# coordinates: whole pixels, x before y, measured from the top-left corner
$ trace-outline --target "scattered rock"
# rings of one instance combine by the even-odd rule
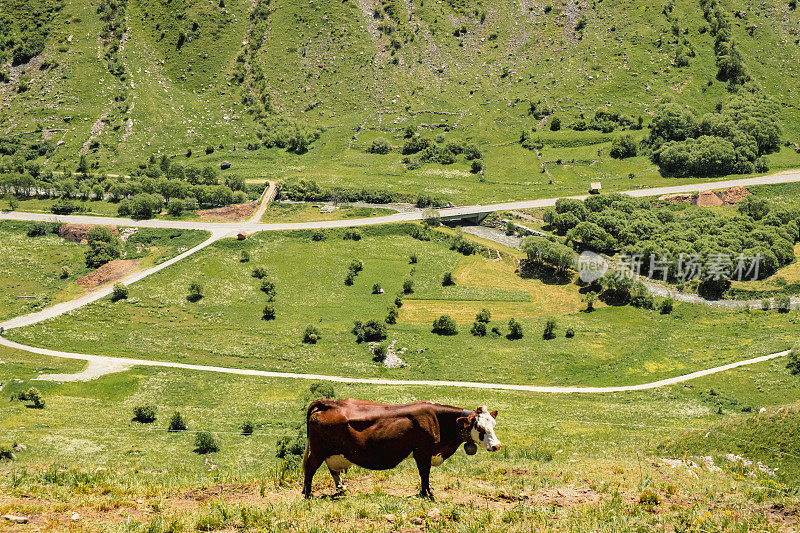
[[[13,447],[14,451],[20,452],[28,450],[27,449],[27,445],[23,444],[18,444]]]
[[[230,168],[231,167],[231,163],[227,161],[222,161],[220,164],[221,171],[222,170],[226,170]]]
[[[76,521],[80,519],[80,515],[76,512],[71,515],[71,520]]]
[[[412,524],[416,525],[420,525],[424,524],[424,519],[423,519],[419,517],[412,517],[410,521]]]
[[[17,515],[7,514],[3,516],[4,519],[13,523],[20,524],[27,524],[29,520],[27,517]]]
[[[441,515],[440,511],[438,508],[434,507],[427,511],[426,516],[431,520],[439,520],[439,519]]]

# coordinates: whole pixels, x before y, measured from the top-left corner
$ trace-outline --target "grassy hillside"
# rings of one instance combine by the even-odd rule
[[[406,193],[436,193],[458,201],[498,200],[585,191],[588,180],[606,180],[607,188],[624,188],[668,182],[645,155],[619,161],[609,156],[610,143],[619,132],[574,131],[575,123],[593,118],[598,107],[647,123],[656,103],[667,97],[702,114],[729,97],[727,82],[717,80],[715,39],[698,0],[599,2],[450,2],[349,0],[345,2],[268,1],[134,0],[85,2],[66,0],[59,11],[43,0],[33,2],[52,19],[42,52],[26,64],[3,66],[11,81],[0,84],[0,118],[4,133],[38,132],[61,146],[42,162],[74,168],[79,153],[84,151],[100,170],[125,171],[152,152],[176,155],[192,150],[197,164],[227,160],[248,177],[305,177],[330,186],[383,188]],[[732,37],[752,83],[778,103],[784,141],[797,142],[800,135],[800,114],[797,109],[800,14],[785,0],[770,0],[756,6],[741,1],[725,0],[720,5],[730,24]],[[417,168],[401,163],[400,148],[407,125],[434,140],[475,143],[483,153],[483,172],[471,174],[469,162],[460,157],[453,164],[423,163]],[[800,166],[800,158],[791,145],[767,157],[772,169]],[[307,153],[292,153],[268,140],[275,136],[310,141]],[[518,144],[523,130],[533,131],[543,148],[529,151]],[[380,136],[396,149],[385,156],[364,152]],[[19,91],[20,76],[29,77],[27,90]],[[550,131],[555,118],[562,123],[561,131]]]

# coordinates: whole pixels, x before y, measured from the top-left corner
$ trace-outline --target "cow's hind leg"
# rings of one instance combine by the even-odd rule
[[[332,478],[333,478],[335,487],[338,493],[343,493],[348,489],[342,479],[342,475],[347,471],[336,471],[329,468]]]
[[[312,495],[311,487],[313,478],[316,472],[321,465],[323,460],[311,450],[311,446],[309,441],[307,441],[303,459],[304,481],[303,495],[309,499]]]
[[[434,498],[430,488],[429,482],[432,454],[416,451],[414,453],[414,458],[420,475],[421,485],[419,496],[424,498],[428,498],[434,502]]]

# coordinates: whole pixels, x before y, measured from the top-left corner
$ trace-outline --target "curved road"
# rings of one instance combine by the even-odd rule
[[[549,393],[605,393],[644,390],[678,383],[704,376],[788,355],[788,350],[645,384],[611,387],[584,387],[542,386],[446,381],[390,380],[251,370],[125,358],[121,358],[64,352],[29,346],[14,342],[0,336],[0,345],[33,353],[64,358],[87,360],[88,366],[82,373],[43,376],[39,378],[64,381],[93,379],[107,373],[124,370],[133,366],[156,366],[244,375],[333,381],[344,383],[360,383],[381,385],[452,386],[457,387],[512,390]],[[159,265],[127,276],[120,281],[127,284],[136,282],[189,256],[222,238],[235,235],[240,232],[274,231],[358,226],[418,220],[423,216],[416,212],[361,219],[296,223],[263,224],[258,221],[275,194],[275,184],[270,182],[257,211],[247,222],[217,223],[182,221],[147,220],[71,215],[60,216],[44,214],[12,212],[0,212],[0,219],[36,221],[48,221],[160,228],[173,228],[210,231],[211,237],[193,248]],[[800,169],[760,177],[716,182],[624,191],[623,194],[639,197],[690,192],[715,188],[795,182],[800,181]],[[109,285],[73,300],[51,306],[41,311],[22,316],[0,323],[0,331],[30,325],[76,309],[109,295],[114,288]],[[441,217],[460,216],[506,210],[553,206],[558,198],[440,209]],[[581,200],[587,196],[574,196]]]

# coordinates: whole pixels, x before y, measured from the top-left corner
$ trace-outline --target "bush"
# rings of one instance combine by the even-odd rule
[[[380,285],[381,284],[375,283],[373,286],[372,290],[372,294],[381,294],[384,292]]]
[[[771,300],[767,298],[766,298],[761,301],[761,309],[764,311],[768,311],[771,309],[772,305]]]
[[[344,234],[343,239],[346,240],[350,240],[357,241],[361,240],[362,236],[360,230],[356,229],[348,229]]]
[[[790,351],[788,357],[787,368],[792,375],[800,375],[800,344],[796,344]]]
[[[133,412],[133,420],[142,423],[153,423],[156,419],[157,410],[156,406],[149,404],[143,404],[134,407]]]
[[[402,307],[403,303],[403,294],[401,293],[396,296],[394,303],[394,305],[398,308]]]
[[[512,317],[509,321],[509,333],[507,337],[512,340],[521,339],[523,336],[523,330],[521,324]]]
[[[196,432],[195,439],[195,452],[201,454],[206,454],[219,451],[219,445],[216,438],[212,433],[206,431]]]
[[[433,325],[433,332],[440,335],[454,335],[458,333],[456,323],[453,318],[445,314],[434,320]]]
[[[554,117],[551,121],[550,126],[550,130],[553,131],[559,131],[561,128],[561,119],[558,117]]]
[[[387,345],[380,343],[382,344],[376,344],[372,349],[373,356],[373,360],[377,362],[381,362],[385,360],[387,351]]]
[[[636,156],[637,152],[636,144],[631,135],[624,134],[617,137],[613,140],[610,152],[610,156],[614,158],[621,159]]]
[[[185,208],[185,203],[182,199],[176,198],[171,198],[167,203],[167,212],[170,216],[177,217],[181,216]]]
[[[255,424],[251,421],[245,421],[240,427],[242,434],[243,435],[248,436],[253,434],[255,429]]]
[[[656,493],[649,489],[645,489],[640,495],[639,500],[639,504],[646,508],[653,508],[660,504],[660,499]]]
[[[312,241],[318,242],[326,239],[326,237],[325,233],[321,230],[315,230],[312,234]]]
[[[470,333],[475,336],[485,336],[487,332],[486,324],[483,322],[475,321],[470,329]]]
[[[177,410],[170,419],[168,426],[168,431],[173,432],[186,431],[188,428],[187,424],[185,420]]]
[[[555,338],[555,331],[557,324],[555,318],[548,318],[545,324],[545,327],[543,333],[543,339],[548,340]]]
[[[202,292],[203,288],[201,284],[197,281],[190,283],[189,288],[189,293],[186,299],[191,302],[196,302],[203,298]]]
[[[65,266],[62,266],[60,274],[60,278],[62,279],[66,279],[70,277],[71,273],[69,268]]]
[[[391,324],[396,324],[397,318],[399,314],[398,309],[395,307],[389,307],[388,311],[387,316],[384,321],[388,324],[393,325]]]
[[[565,337],[568,338],[572,338],[575,336],[575,332],[574,327],[570,326],[566,328]]]
[[[260,290],[265,293],[267,297],[267,301],[273,301],[277,293],[276,291],[275,284],[270,280],[265,278],[261,280]]]
[[[319,329],[313,325],[308,325],[304,332],[303,337],[303,343],[310,344],[316,344],[321,337]]]
[[[351,272],[356,273],[357,273],[363,270],[363,263],[361,260],[357,259],[352,259],[350,264],[348,268]]]
[[[95,225],[89,230],[87,238],[89,243],[89,249],[86,253],[86,265],[91,268],[97,268],[111,260],[119,258],[121,254],[121,248],[119,240],[112,234],[110,229],[105,226]]]
[[[267,270],[262,267],[258,267],[254,269],[253,268],[252,277],[259,279],[263,279],[267,274]]]
[[[274,307],[272,304],[268,304],[264,307],[263,312],[262,320],[274,320],[276,317],[276,312]]]
[[[403,293],[406,294],[410,294],[414,292],[414,282],[412,279],[408,278],[404,280],[403,287]]]
[[[17,399],[21,401],[27,401],[32,402],[32,407],[38,409],[42,409],[45,407],[46,403],[41,393],[38,389],[34,387],[30,387],[27,391],[21,392],[17,395]]]
[[[441,224],[439,212],[435,209],[427,209],[422,214],[423,218],[423,222],[426,226],[431,227],[435,227]]]
[[[788,313],[791,308],[791,301],[789,295],[779,295],[774,298],[775,308],[781,313]]]
[[[251,258],[249,251],[245,250],[240,251],[240,256],[239,261],[243,263],[245,262],[249,262]]]
[[[478,174],[482,172],[483,170],[483,164],[481,160],[477,159],[471,162],[470,167],[470,172],[474,174]]]
[[[444,286],[450,286],[455,285],[455,282],[452,274],[453,273],[448,271],[444,274],[442,282],[443,287]]]
[[[344,282],[346,286],[351,286],[354,284],[355,276],[354,272],[351,269],[346,276]]]
[[[16,458],[14,453],[12,447],[5,445],[0,445],[0,461],[11,461]]]
[[[375,154],[387,154],[391,151],[391,147],[388,142],[388,141],[382,138],[377,138],[379,139],[375,139],[367,150],[367,152]]]
[[[357,343],[366,342],[372,342],[384,340],[387,335],[387,328],[385,323],[378,320],[372,319],[363,324],[361,321],[355,321],[353,329],[351,331],[356,337]]]
[[[666,298],[661,302],[659,310],[661,314],[669,314],[672,312],[674,303],[672,298]]]
[[[129,291],[128,287],[124,284],[119,282],[114,284],[111,297],[112,301],[117,301],[123,299],[127,299],[128,297]]]
[[[485,323],[489,323],[491,319],[491,313],[488,309],[484,308],[478,314],[477,312],[476,319],[474,319],[478,322]]]
[[[41,222],[33,222],[29,227],[27,231],[27,236],[32,237],[45,236],[48,232],[48,227],[47,223]]]
[[[586,303],[586,312],[590,312],[594,311],[594,304],[597,299],[597,293],[592,291],[585,294],[582,299],[583,302]]]
[[[410,256],[410,264],[414,264],[418,263],[418,257],[416,253],[412,253]]]

